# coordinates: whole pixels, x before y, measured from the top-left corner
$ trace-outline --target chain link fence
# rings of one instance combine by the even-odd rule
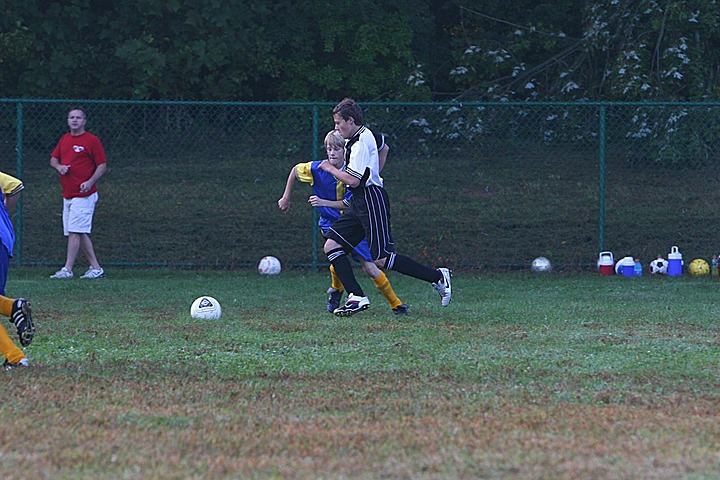
[[[546,256],[560,269],[594,269],[599,251],[608,249],[618,257],[632,255],[646,262],[678,245],[685,258],[708,257],[720,251],[713,234],[717,227],[719,103],[363,103],[367,125],[386,134],[391,151],[382,174],[392,203],[393,236],[399,251],[430,265],[493,270],[526,268],[534,257]],[[335,103],[242,103],[37,100],[0,99],[0,169],[21,178],[27,186],[14,219],[18,236],[14,264],[58,266],[64,263],[66,245],[61,222],[62,201],[57,173],[49,167],[50,152],[67,129],[67,109],[78,104],[88,111],[87,129],[102,138],[108,157],[108,173],[99,181],[100,200],[96,210],[93,239],[99,259],[106,266],[165,266],[183,268],[253,268],[263,255],[275,255],[288,267],[326,266],[314,215],[307,202],[309,186],[297,183],[290,212],[282,213],[277,206],[290,170],[295,163],[325,158],[322,140],[333,124],[330,112]]]

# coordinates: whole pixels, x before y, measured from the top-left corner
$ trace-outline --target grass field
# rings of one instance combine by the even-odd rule
[[[345,320],[324,313],[326,274],[288,270],[277,277],[260,277],[253,271],[188,271],[109,269],[106,280],[49,281],[50,269],[15,268],[10,271],[9,294],[31,298],[38,334],[26,350],[33,367],[0,372],[0,478],[6,479],[414,478],[487,478],[602,479],[671,478],[707,479],[720,477],[720,305],[717,300],[720,280],[706,278],[604,277],[588,273],[535,275],[520,272],[490,275],[456,272],[452,305],[444,309],[428,284],[390,273],[397,294],[411,306],[412,316],[396,318],[366,278],[360,278],[373,302],[370,310]],[[201,294],[215,295],[224,308],[219,321],[192,320],[187,312],[192,301]]]

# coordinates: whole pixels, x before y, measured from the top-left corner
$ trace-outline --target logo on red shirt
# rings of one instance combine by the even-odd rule
[[[77,145],[73,145],[73,150],[77,153],[84,151],[84,147],[82,146]]]

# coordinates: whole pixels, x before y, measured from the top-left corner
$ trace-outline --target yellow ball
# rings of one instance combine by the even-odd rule
[[[698,276],[706,275],[710,273],[710,268],[708,262],[703,259],[698,258],[692,261],[689,265],[688,270],[691,275]]]

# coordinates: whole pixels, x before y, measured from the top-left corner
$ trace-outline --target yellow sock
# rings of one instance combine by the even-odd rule
[[[25,357],[23,353],[13,342],[9,337],[7,331],[4,326],[0,323],[0,353],[11,363],[17,363]]]
[[[386,299],[390,305],[391,309],[393,309],[399,306],[403,303],[396,295],[387,277],[384,272],[380,272],[380,274],[377,278],[373,279],[373,281],[377,289]]]
[[[0,295],[0,314],[5,315],[3,316],[10,317],[12,314],[12,310],[13,304],[15,299],[13,299]]]
[[[341,281],[337,275],[333,266],[331,265],[330,264],[329,271],[330,269],[331,279],[331,287],[337,291],[341,291],[345,289]]]

